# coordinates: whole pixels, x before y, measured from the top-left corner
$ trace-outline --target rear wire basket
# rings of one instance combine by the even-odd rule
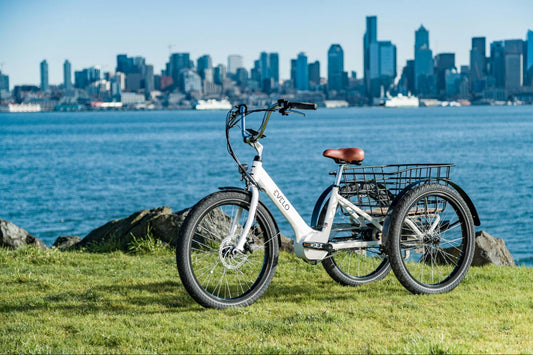
[[[399,164],[395,165],[363,166],[350,166],[344,169],[339,192],[343,196],[372,216],[384,216],[395,198],[408,186],[413,183],[421,181],[424,183],[436,182],[445,183],[449,179],[450,170],[455,164]],[[426,201],[426,210],[428,203],[439,209],[443,208],[442,201]]]

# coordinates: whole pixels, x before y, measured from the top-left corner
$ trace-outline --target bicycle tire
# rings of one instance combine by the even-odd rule
[[[448,292],[454,289],[464,278],[470,266],[473,256],[475,244],[475,235],[473,219],[469,209],[462,197],[453,189],[448,186],[436,183],[428,183],[417,187],[406,193],[392,212],[388,234],[387,248],[391,266],[397,278],[404,287],[414,294],[432,294]],[[421,233],[417,234],[416,229]]]
[[[362,248],[346,249],[332,253],[325,258],[322,262],[323,267],[331,278],[341,284],[347,286],[357,286],[381,280],[387,276],[391,269],[390,264],[379,246],[374,246],[366,248]],[[330,236],[330,241],[343,238],[347,238],[363,240],[369,236],[363,236],[363,230],[373,233],[377,236],[378,230],[372,225],[362,227],[346,214],[339,204],[334,218]],[[318,225],[322,225],[325,217],[328,201],[326,201],[319,216]],[[349,194],[343,194],[343,188],[338,192],[345,198],[350,199]],[[345,227],[348,223],[351,227]],[[375,199],[369,195],[368,198]]]
[[[180,230],[177,241],[176,258],[178,271],[184,287],[194,300],[204,307],[220,309],[231,307],[247,306],[255,302],[267,289],[274,275],[278,260],[279,250],[279,243],[277,226],[268,210],[260,203],[257,208],[254,222],[247,237],[244,253],[232,254],[232,249],[247,219],[251,197],[250,193],[244,191],[218,191],[204,198],[194,206],[186,218]]]

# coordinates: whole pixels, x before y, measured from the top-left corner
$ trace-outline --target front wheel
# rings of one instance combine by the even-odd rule
[[[454,189],[441,184],[432,183],[419,186],[408,192],[397,205],[392,213],[389,227],[387,247],[391,266],[398,280],[411,292],[415,294],[426,294],[443,293],[453,290],[464,278],[470,266],[474,252],[475,242],[474,224],[469,208],[463,199]]]
[[[221,309],[231,307],[246,306],[252,304],[265,292],[273,277],[277,264],[279,249],[278,231],[275,223],[267,209],[262,204],[258,205],[254,221],[247,236],[243,252],[237,251],[235,246],[247,220],[251,197],[246,191],[219,191],[208,196],[196,204],[185,219],[178,237],[176,254],[177,266],[182,283],[191,296],[204,307]]]

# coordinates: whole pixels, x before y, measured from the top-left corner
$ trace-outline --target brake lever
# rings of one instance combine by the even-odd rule
[[[300,115],[304,117],[306,117],[305,113],[298,111],[293,110],[289,110],[288,113],[294,113]]]

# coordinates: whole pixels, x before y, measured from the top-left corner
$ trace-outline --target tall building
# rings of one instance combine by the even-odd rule
[[[429,42],[429,33],[422,24],[419,29],[415,31],[414,63],[415,85],[415,92],[420,96],[434,96],[436,89],[436,85],[434,75],[433,57]]]
[[[373,89],[372,80],[378,79],[379,73],[379,50],[377,42],[377,16],[368,16],[366,19],[366,29],[363,40],[363,53],[364,75],[365,89],[367,97],[373,97],[378,96],[374,87]]]
[[[363,40],[364,77],[365,89],[367,98],[372,98],[380,96],[383,91],[387,91],[393,82],[397,74],[396,46],[389,41],[378,41],[377,30],[377,16],[370,16],[366,18],[366,29]]]
[[[41,85],[40,87],[41,91],[48,91],[49,89],[49,83],[48,68],[48,64],[46,60],[43,60],[40,64],[40,73]]]
[[[184,91],[184,80],[180,76],[180,72],[185,69],[189,69],[192,67],[190,59],[190,53],[172,53],[169,60],[168,71],[168,75],[172,77],[174,84],[178,84],[177,86],[179,90]],[[190,75],[186,77],[190,78]]]
[[[309,77],[309,82],[311,87],[316,87],[320,85],[320,61],[316,61],[312,63],[309,63],[308,67]]]
[[[279,54],[276,52],[271,52],[273,53],[269,53],[269,60],[271,75],[275,86],[278,86],[279,82]]]
[[[332,44],[328,51],[328,91],[336,91],[338,92],[344,89],[343,81],[344,75],[344,53],[342,47],[338,44]]]
[[[72,88],[72,76],[71,63],[67,60],[66,59],[63,65],[63,75],[64,77],[63,86],[65,90],[71,90]]]
[[[409,95],[415,92],[414,79],[414,60],[407,60],[405,66],[402,71],[402,72],[398,86],[399,92],[405,95]]]
[[[154,74],[154,70],[153,65],[146,65],[145,67],[144,80],[144,88],[146,96],[147,99],[151,98],[151,94],[150,93],[155,90]]]
[[[208,69],[212,69],[213,67],[212,60],[211,56],[207,54],[208,55],[204,55],[197,59],[197,72],[203,80],[204,78],[205,80],[205,70]]]
[[[519,91],[523,83],[523,55],[524,43],[520,38],[515,40],[504,40],[505,54],[505,88],[508,95]]]
[[[496,41],[491,43],[490,48],[490,58],[489,73],[494,87],[500,89],[505,89],[505,50],[503,41]]]
[[[1,70],[0,73],[0,91],[4,90],[5,91],[9,91],[9,76],[7,75],[2,74]]]
[[[448,70],[453,70],[455,67],[455,53],[439,53],[434,58],[434,69],[436,80],[436,84],[437,94],[442,95],[446,95],[447,91],[446,90],[446,74]],[[452,76],[459,73],[456,72],[450,71],[451,78]]]
[[[238,68],[242,68],[243,66],[243,57],[240,55],[229,55],[228,57],[227,72],[229,74],[236,74]]]
[[[304,52],[298,54],[296,61],[295,74],[295,89],[304,91],[309,90],[309,86],[308,63],[308,59]]]
[[[526,50],[525,63],[526,61],[525,70],[525,77],[524,86],[528,87],[533,88],[533,30],[528,30],[526,37],[527,42],[526,43]]]
[[[486,41],[485,37],[473,37],[472,40],[472,48],[470,51],[470,78],[471,92],[474,94],[483,92],[486,86],[487,65],[486,64]]]

